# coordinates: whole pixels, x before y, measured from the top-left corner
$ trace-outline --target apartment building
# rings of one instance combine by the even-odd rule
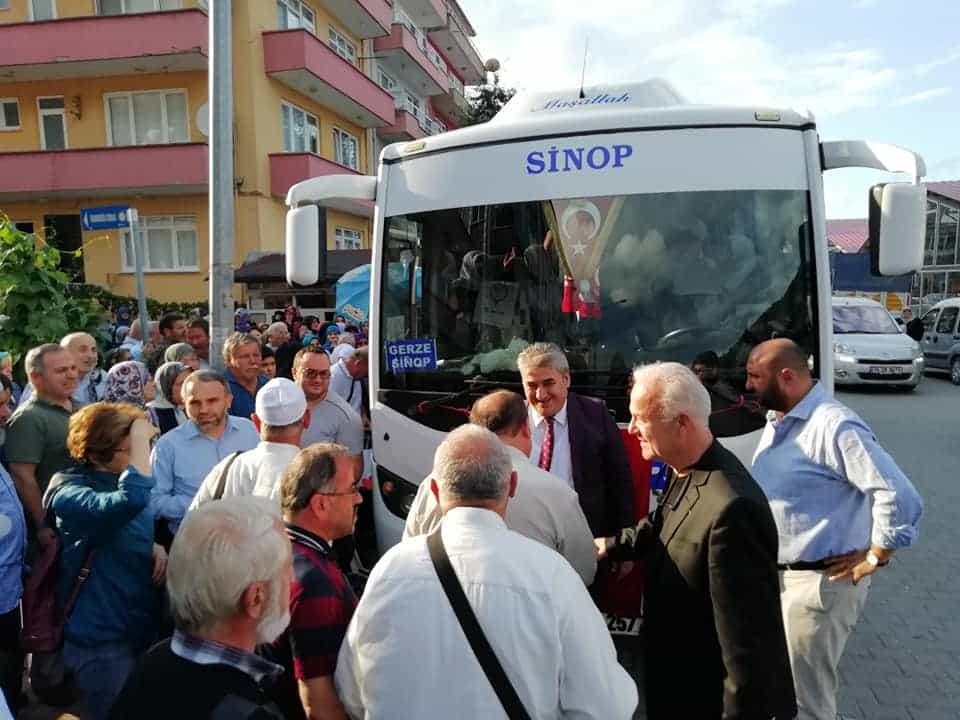
[[[118,294],[135,295],[131,238],[127,231],[87,231],[80,225],[81,208],[126,204],[138,208],[145,245],[147,295],[164,301],[205,299],[209,252],[208,201],[208,2],[213,0],[0,0],[0,210],[25,229],[44,234],[62,250],[83,249],[82,260],[64,257],[64,266],[80,281],[101,285]],[[235,266],[256,254],[282,251],[286,192],[292,184],[313,176],[344,172],[371,173],[384,144],[425,137],[461,125],[468,110],[463,87],[484,81],[483,63],[470,38],[475,33],[455,0],[234,0]],[[329,249],[369,249],[373,206],[349,202],[327,214]]]

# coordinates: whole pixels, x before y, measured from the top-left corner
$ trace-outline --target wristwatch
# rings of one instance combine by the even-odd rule
[[[873,551],[868,551],[866,558],[866,562],[872,566],[877,568],[880,564],[880,561],[877,555],[872,552]]]

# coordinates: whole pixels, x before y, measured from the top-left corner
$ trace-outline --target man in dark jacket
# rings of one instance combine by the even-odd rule
[[[632,476],[626,452],[617,426],[603,401],[569,392],[570,380],[569,366],[565,355],[559,347],[550,343],[535,343],[520,353],[517,360],[528,404],[532,445],[530,460],[541,468],[559,477],[578,493],[581,506],[595,538],[617,535],[623,528],[633,527],[635,523]]]
[[[715,440],[709,429],[710,397],[695,374],[679,363],[661,363],[636,370],[631,398],[631,432],[639,438],[644,458],[664,460],[673,471],[660,508],[632,532],[625,533],[613,555],[633,555],[646,558],[647,578],[645,588],[647,709],[650,720],[689,718],[701,720],[793,719],[797,710],[781,612],[777,565],[778,535],[765,495],[741,463]]]
[[[276,501],[255,497],[234,497],[206,504],[188,514],[174,540],[167,567],[167,590],[176,627],[173,637],[154,646],[138,663],[112,710],[111,719],[176,720],[280,720],[283,716],[261,687],[280,675],[282,668],[254,654],[255,645],[273,642],[289,624],[289,593],[292,570],[290,542],[285,535]]]

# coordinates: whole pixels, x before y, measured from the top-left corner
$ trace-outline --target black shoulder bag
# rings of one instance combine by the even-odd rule
[[[232,465],[241,452],[242,451],[235,451],[230,457],[228,461],[222,469],[219,475],[217,485],[212,500],[218,500],[222,499],[225,489],[225,485],[229,471]]]
[[[474,653],[510,720],[531,720],[529,716],[482,629],[472,609],[452,566],[442,541],[440,528],[427,537],[427,545],[431,559],[442,586]]]

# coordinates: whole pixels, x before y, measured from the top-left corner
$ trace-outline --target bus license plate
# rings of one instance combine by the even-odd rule
[[[908,369],[898,366],[871,366],[869,371],[871,374],[888,375],[901,374],[909,371]]]
[[[622,617],[609,614],[604,614],[609,633],[612,635],[637,636],[642,625],[642,619],[639,617]]]

